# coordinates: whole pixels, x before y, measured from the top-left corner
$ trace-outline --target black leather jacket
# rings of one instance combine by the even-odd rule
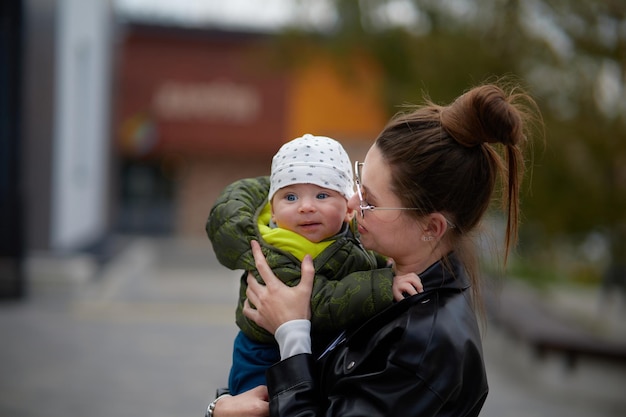
[[[367,321],[316,360],[310,355],[305,354],[293,356],[274,365],[267,371],[271,416],[279,417],[298,416],[400,416],[404,417],[453,416],[477,416],[487,396],[488,389],[479,330],[470,299],[469,283],[465,271],[454,256],[449,256],[449,269],[440,261],[419,275],[426,291],[395,304]]]

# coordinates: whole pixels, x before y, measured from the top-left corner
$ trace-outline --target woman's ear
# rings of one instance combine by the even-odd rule
[[[444,234],[448,228],[448,224],[445,217],[440,213],[433,213],[428,216],[428,221],[424,230],[424,233],[436,240],[439,240]]]

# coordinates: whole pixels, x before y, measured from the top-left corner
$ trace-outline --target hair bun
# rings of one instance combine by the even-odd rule
[[[483,143],[501,143],[505,145],[517,145],[522,139],[522,117],[518,110],[512,103],[512,97],[507,95],[500,87],[493,85],[485,85],[474,88],[463,95],[450,105],[441,109],[441,122],[442,128],[461,144],[468,147],[477,146]]]

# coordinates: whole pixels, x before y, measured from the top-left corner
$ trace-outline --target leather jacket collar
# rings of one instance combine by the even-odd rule
[[[408,297],[401,301],[394,304],[353,330],[345,333],[334,342],[333,346],[344,341],[348,341],[348,346],[356,346],[367,343],[363,338],[367,338],[372,334],[367,331],[360,331],[366,328],[382,328],[411,307],[416,304],[426,302],[434,293],[449,292],[461,292],[470,287],[469,280],[466,273],[456,255],[452,252],[442,259],[434,263],[423,272],[418,274],[424,287],[424,292]],[[327,350],[332,350],[334,346]]]

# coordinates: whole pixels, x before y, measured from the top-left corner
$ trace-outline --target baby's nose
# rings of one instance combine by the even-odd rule
[[[298,209],[302,212],[314,211],[316,208],[315,202],[310,199],[306,198],[302,199],[301,198],[301,203]]]

